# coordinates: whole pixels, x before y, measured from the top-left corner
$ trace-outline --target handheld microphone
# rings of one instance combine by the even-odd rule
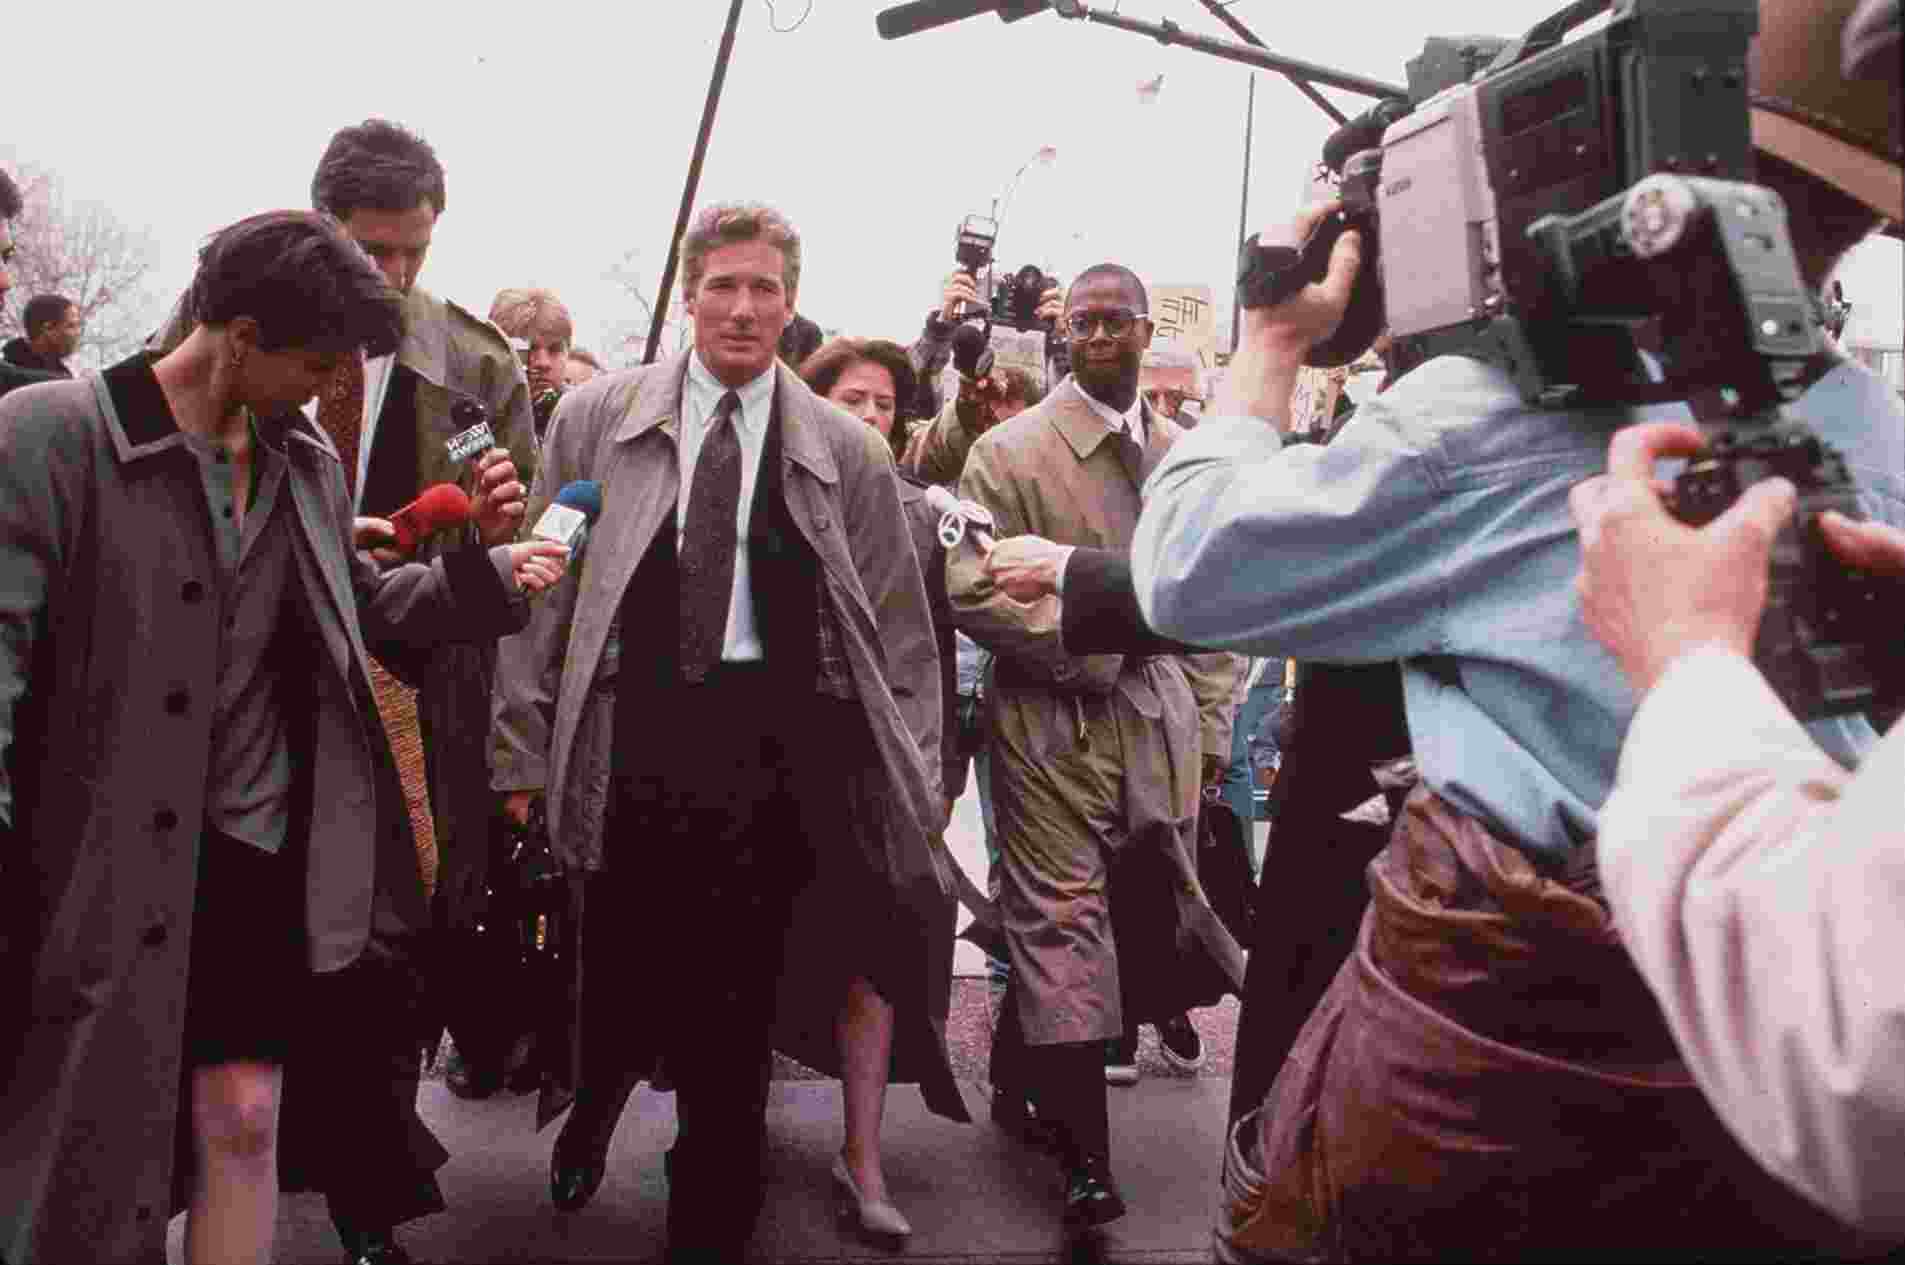
[[[565,484],[539,518],[531,533],[535,538],[554,541],[563,545],[569,550],[570,566],[579,565],[589,529],[601,512],[602,496],[600,483],[593,480],[577,480]]]
[[[988,552],[994,544],[992,533],[994,525],[990,511],[976,502],[960,499],[941,485],[930,485],[925,489],[924,498],[928,506],[941,514],[937,534],[940,543],[949,550],[957,547],[969,532],[981,552]]]
[[[397,549],[405,553],[412,553],[424,539],[440,530],[460,526],[470,519],[472,502],[458,485],[445,483],[430,486],[413,502],[392,514],[389,519],[395,531]]]
[[[461,428],[445,442],[447,454],[451,463],[462,462],[479,455],[495,445],[494,436],[488,422],[488,410],[481,401],[469,396],[459,396],[452,404],[451,417],[454,424]]]

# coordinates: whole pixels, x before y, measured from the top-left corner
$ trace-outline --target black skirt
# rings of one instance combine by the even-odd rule
[[[289,1052],[310,980],[305,922],[305,869],[302,850],[288,844],[273,854],[207,827],[201,840],[189,962],[183,1053],[187,1069],[239,1061],[282,1064]]]

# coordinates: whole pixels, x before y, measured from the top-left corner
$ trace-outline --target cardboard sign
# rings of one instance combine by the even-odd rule
[[[1150,286],[1151,319],[1155,329],[1154,348],[1161,344],[1173,345],[1193,355],[1201,369],[1215,367],[1216,339],[1216,311],[1211,287],[1207,285],[1166,284]]]

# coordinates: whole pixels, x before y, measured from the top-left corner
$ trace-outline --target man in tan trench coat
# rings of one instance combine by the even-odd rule
[[[495,783],[516,816],[545,791],[550,836],[580,898],[575,1104],[551,1154],[552,1197],[564,1210],[584,1206],[601,1181],[610,1139],[632,1083],[664,1058],[675,1085],[679,1132],[669,1158],[668,1250],[681,1260],[740,1259],[759,1211],[769,1029],[789,984],[825,974],[820,1030],[828,1032],[851,973],[866,974],[896,1008],[896,1047],[907,1038],[907,992],[925,993],[925,937],[936,920],[951,934],[950,880],[927,843],[941,816],[936,753],[922,746],[939,724],[938,667],[929,610],[889,451],[877,431],[820,400],[775,355],[799,283],[799,239],[783,216],[759,204],[721,204],[698,212],[683,243],[684,290],[697,335],[691,353],[592,380],[560,403],[531,499],[531,520],[570,481],[598,482],[603,509],[576,570],[522,635],[502,642],[496,693]],[[820,934],[801,935],[786,924],[819,905],[830,917]]]
[[[1198,707],[1178,658],[1160,655],[1072,655],[1061,642],[1058,598],[1022,604],[995,586],[978,551],[964,548],[948,558],[948,588],[960,629],[997,654],[988,691],[993,788],[1002,852],[1000,899],[1013,976],[996,1043],[1016,1056],[994,1061],[995,1117],[1030,1099],[1043,1119],[1058,1128],[1067,1168],[1066,1221],[1078,1227],[1121,1217],[1124,1206],[1111,1174],[1103,1065],[1105,1043],[1125,1030],[1119,974],[1148,950],[1116,942],[1108,893],[1113,854],[1128,850],[1170,862],[1143,872],[1181,875],[1192,889],[1199,767]],[[961,479],[961,495],[990,511],[998,538],[1031,533],[1061,544],[1125,551],[1138,521],[1142,481],[1181,432],[1142,404],[1136,392],[1140,357],[1152,334],[1143,284],[1126,268],[1100,264],[1075,280],[1064,307],[1075,373],[1037,406],[991,429],[974,444]]]

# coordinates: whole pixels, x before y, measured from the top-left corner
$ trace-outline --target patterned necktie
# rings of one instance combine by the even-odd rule
[[[742,402],[732,389],[723,396],[714,413],[694,467],[680,553],[680,663],[684,681],[700,683],[721,657],[733,585],[741,477],[741,449],[733,420]]]
[[[347,488],[355,498],[358,469],[358,453],[363,423],[366,387],[363,358],[354,354],[345,357],[335,377],[320,396],[317,417],[318,425],[332,441],[342,459]]]

